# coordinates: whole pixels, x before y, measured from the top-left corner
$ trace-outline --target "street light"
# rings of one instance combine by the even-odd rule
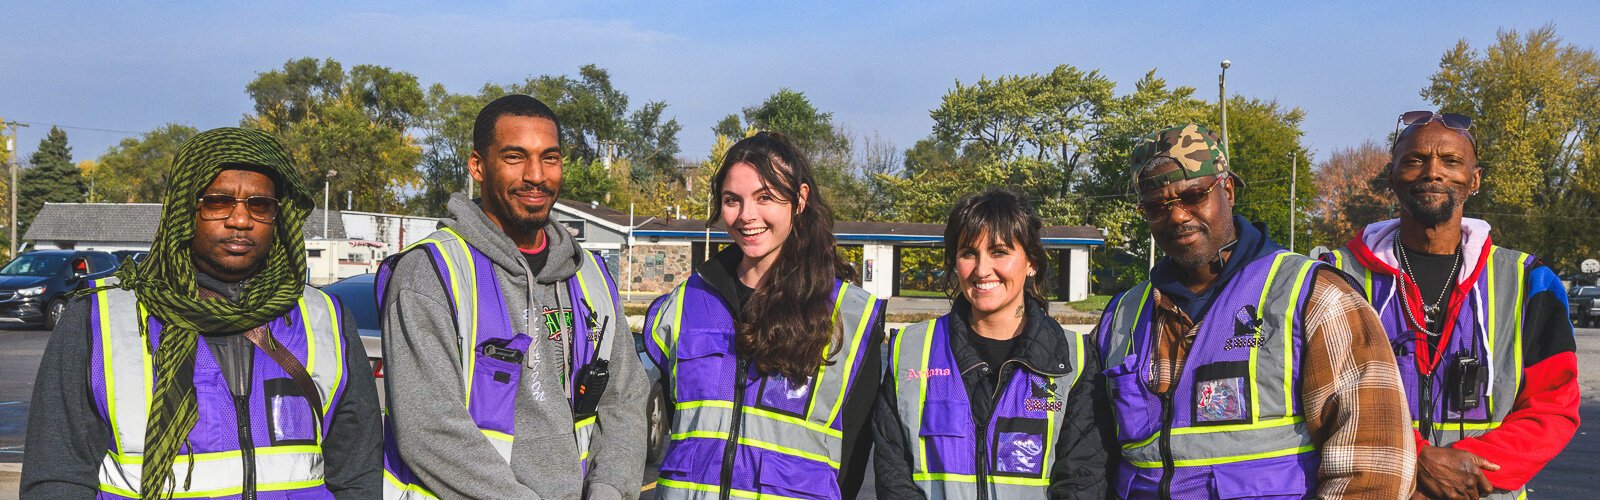
[[[1224,153],[1232,153],[1229,149],[1226,104],[1225,81],[1226,70],[1231,66],[1231,61],[1225,59],[1220,63],[1221,69],[1219,76],[1219,103],[1221,110],[1221,122],[1222,130],[1221,137]]]

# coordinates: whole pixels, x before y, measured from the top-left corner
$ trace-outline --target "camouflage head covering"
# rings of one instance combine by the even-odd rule
[[[1238,179],[1228,167],[1227,155],[1215,134],[1204,127],[1193,123],[1188,123],[1158,131],[1145,137],[1139,146],[1134,149],[1130,156],[1131,178],[1137,194],[1184,180],[1224,174],[1233,175],[1237,183]],[[1160,175],[1140,180],[1139,175],[1158,158],[1168,158],[1177,162],[1180,168]]]

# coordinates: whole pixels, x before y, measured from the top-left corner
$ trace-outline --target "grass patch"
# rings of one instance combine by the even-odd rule
[[[1071,307],[1079,311],[1099,314],[1107,307],[1112,297],[1109,295],[1091,295],[1084,300],[1068,303]]]
[[[899,296],[907,297],[928,298],[947,298],[947,295],[941,291],[927,291],[921,290],[901,289],[899,292]]]

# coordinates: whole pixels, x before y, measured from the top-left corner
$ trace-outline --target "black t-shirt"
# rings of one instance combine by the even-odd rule
[[[547,261],[549,253],[548,249],[550,245],[546,244],[543,248],[536,252],[531,253],[522,249],[518,249],[527,262],[528,267],[531,274],[530,278],[538,276],[541,272]]]
[[[997,380],[999,375],[1001,366],[1010,356],[1012,348],[1020,336],[1002,340],[988,338],[978,334],[975,330],[969,329],[969,338],[981,359],[990,366],[989,378]]]
[[[1421,295],[1421,302],[1425,305],[1436,305],[1439,309],[1428,318],[1431,324],[1426,326],[1428,330],[1438,334],[1442,328],[1443,319],[1449,300],[1446,288],[1453,285],[1457,277],[1452,271],[1459,273],[1456,254],[1439,255],[1426,253],[1403,247],[1404,261],[1409,264],[1412,280],[1416,284]]]
[[[743,309],[755,292],[754,288],[747,286],[736,278],[734,281],[736,288],[737,297],[739,302],[736,306],[741,310]]]

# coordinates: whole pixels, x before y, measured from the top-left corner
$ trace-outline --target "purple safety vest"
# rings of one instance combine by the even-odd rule
[[[840,498],[839,463],[843,457],[841,408],[857,377],[881,377],[880,373],[859,373],[865,356],[877,356],[863,347],[870,339],[870,327],[882,311],[883,303],[862,289],[836,280],[834,317],[840,333],[827,349],[833,363],[820,366],[816,375],[797,385],[780,375],[751,376],[737,372],[743,364],[733,349],[734,321],[727,303],[696,273],[653,304],[647,315],[646,352],[662,370],[675,403],[672,434],[659,469],[656,496],[663,499],[712,497],[726,490],[733,497],[775,495],[779,497]],[[744,391],[735,391],[742,378]]]
[[[340,403],[345,385],[344,346],[336,300],[308,286],[298,306],[266,325],[272,337],[305,366],[320,394],[325,413],[318,422],[311,405],[290,375],[258,348],[253,358],[250,396],[236,402],[216,360],[202,340],[195,354],[193,380],[199,417],[173,466],[176,495],[193,498],[236,498],[247,485],[262,499],[334,498],[324,485],[321,444]],[[101,418],[110,430],[108,450],[101,468],[99,498],[139,498],[150,388],[154,386],[153,355],[162,340],[163,323],[137,306],[135,293],[124,289],[106,289],[90,295],[91,363],[91,395]],[[139,322],[146,323],[149,337],[140,337]]]
[[[1298,384],[1304,347],[1304,309],[1318,262],[1307,257],[1281,250],[1247,263],[1216,295],[1198,327],[1197,336],[1177,379],[1166,396],[1154,393],[1150,378],[1153,371],[1153,294],[1158,293],[1148,281],[1134,287],[1110,303],[1099,325],[1101,348],[1123,461],[1113,485],[1123,498],[1302,498],[1314,493],[1320,458],[1300,411]]]
[[[414,244],[412,248],[427,252],[447,290],[463,346],[461,352],[473,354],[462,359],[468,413],[501,458],[509,462],[515,434],[515,410],[523,363],[514,363],[492,354],[512,351],[524,356],[534,341],[529,335],[515,331],[492,261],[447,227]],[[590,361],[608,359],[613,332],[604,331],[604,335],[591,335],[614,327],[616,321],[614,305],[618,300],[615,283],[597,254],[585,251],[579,272],[566,283],[573,314],[568,380],[573,380]],[[394,440],[392,422],[385,418],[385,499],[434,497],[405,463]],[[580,461],[572,472],[586,477],[590,465],[589,442],[598,418],[589,417],[573,423]],[[388,257],[380,268],[375,291],[381,305],[394,266],[405,252]],[[597,343],[591,340],[598,336],[603,339]],[[570,402],[576,395],[567,394]]]

